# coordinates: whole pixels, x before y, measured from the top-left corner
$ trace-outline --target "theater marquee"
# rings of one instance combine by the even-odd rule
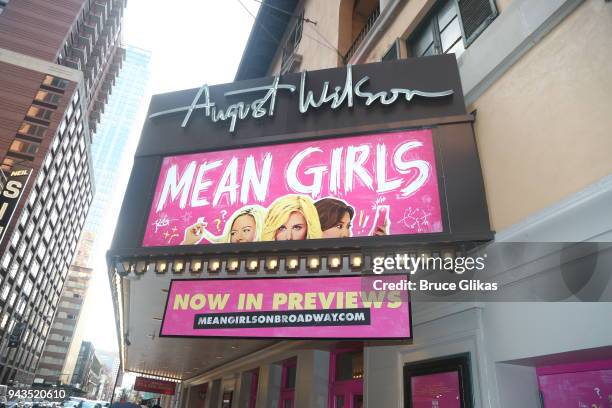
[[[451,245],[468,241],[486,241],[492,239],[479,160],[471,124],[473,116],[467,115],[456,61],[452,54],[314,71],[202,87],[152,96],[108,260],[125,274],[138,261],[142,272],[148,263],[180,257],[185,260],[213,255],[222,269],[230,256],[243,259],[254,254],[260,259],[288,250],[299,256],[330,251],[343,254],[417,245]]]
[[[443,231],[432,131],[428,130],[405,131],[234,150],[166,157],[162,164],[143,242],[143,246],[159,246],[216,243],[231,243],[386,235],[435,233]]]

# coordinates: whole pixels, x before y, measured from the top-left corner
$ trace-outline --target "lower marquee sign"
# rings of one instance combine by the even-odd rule
[[[330,339],[334,338],[359,339],[411,339],[411,322],[410,307],[407,291],[373,290],[374,279],[392,283],[406,279],[406,275],[388,275],[383,277],[349,276],[294,278],[212,279],[190,279],[172,280],[169,292],[160,333],[161,337],[302,338]]]
[[[154,393],[166,395],[174,395],[175,391],[175,384],[174,382],[155,379],[143,377],[136,377],[134,385],[134,390],[138,391]]]

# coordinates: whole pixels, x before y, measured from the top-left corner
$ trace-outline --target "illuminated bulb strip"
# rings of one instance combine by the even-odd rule
[[[124,330],[123,307],[123,300],[121,284],[121,278],[117,275],[115,275],[115,286],[117,294],[118,313],[119,321],[120,355],[121,361],[121,365],[125,370],[126,364],[125,347]]]
[[[177,383],[181,382],[180,378],[176,377],[163,376],[159,375],[152,374],[135,371],[129,371],[139,375],[137,376],[141,376],[147,378],[155,379],[164,380]]]

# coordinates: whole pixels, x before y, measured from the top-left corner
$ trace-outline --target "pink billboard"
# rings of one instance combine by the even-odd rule
[[[143,246],[164,246],[326,238],[344,238],[362,236],[435,233],[443,231],[435,156],[431,129],[411,131],[403,131],[231,150],[166,157],[162,164],[143,239]]]
[[[332,277],[225,279],[184,279],[171,281],[160,336],[199,337],[294,338],[406,339],[411,337],[410,310],[406,292],[394,291],[376,291],[372,289],[372,278],[357,276]],[[389,282],[400,282],[406,275],[388,275],[381,278]]]

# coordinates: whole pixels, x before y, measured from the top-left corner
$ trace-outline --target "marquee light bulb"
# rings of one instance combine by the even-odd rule
[[[166,272],[167,266],[167,261],[163,260],[158,260],[156,266],[156,270],[158,273],[162,273]]]
[[[341,256],[337,255],[334,255],[329,257],[329,266],[334,269],[339,268],[341,265]]]
[[[355,254],[351,256],[351,266],[354,268],[359,268],[362,266],[363,260],[361,254]]]
[[[287,269],[290,270],[294,270],[298,268],[299,264],[299,258],[297,257],[288,257],[286,261]]]
[[[147,262],[143,260],[139,261],[137,261],[135,265],[135,272],[140,274],[145,272],[147,269]]]
[[[247,269],[250,271],[254,271],[258,268],[259,264],[259,260],[254,258],[247,260]]]
[[[270,271],[275,271],[278,266],[278,259],[274,257],[273,257],[266,259],[266,269]]]
[[[173,269],[175,273],[179,273],[183,271],[184,265],[184,261],[182,260],[175,260],[173,263]]]
[[[202,261],[197,259],[195,259],[191,261],[191,271],[194,272],[200,272],[202,268]]]
[[[234,272],[235,271],[239,268],[239,260],[237,259],[230,259],[227,265],[228,271]]]
[[[319,257],[317,256],[310,256],[308,259],[308,267],[311,269],[316,269],[319,267],[320,261]]]
[[[210,272],[216,272],[219,270],[220,266],[220,260],[216,259],[212,259],[214,260],[210,260],[209,263],[208,268]]]

